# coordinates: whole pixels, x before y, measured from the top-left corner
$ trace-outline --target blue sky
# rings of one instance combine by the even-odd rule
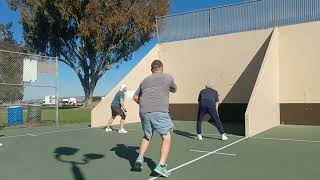
[[[134,53],[131,60],[127,62],[122,63],[118,68],[114,68],[107,72],[99,81],[95,90],[94,95],[99,96],[104,95],[114,87],[141,59],[148,51],[154,47],[158,40],[154,39],[138,50],[138,51]],[[170,14],[174,14],[212,7],[246,1],[247,0],[171,0]],[[69,67],[62,63],[59,63],[59,96],[83,96],[83,90],[78,79],[74,73]],[[19,23],[19,13],[10,11],[7,5],[7,0],[0,0],[0,23],[13,22],[13,29],[14,36],[17,41],[22,42],[23,40],[22,26]]]

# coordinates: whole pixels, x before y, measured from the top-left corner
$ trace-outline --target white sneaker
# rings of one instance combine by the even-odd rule
[[[126,130],[122,128],[123,129],[118,130],[118,133],[123,134],[125,134],[129,132],[127,131]]]
[[[228,137],[224,134],[221,135],[221,140],[225,141],[228,140]]]
[[[0,147],[3,147],[3,145],[4,144],[0,143]]]
[[[110,128],[106,128],[105,131],[108,132],[112,132],[112,129]]]
[[[202,135],[200,134],[196,134],[198,135],[194,138],[197,140],[198,140],[202,141],[203,139]]]

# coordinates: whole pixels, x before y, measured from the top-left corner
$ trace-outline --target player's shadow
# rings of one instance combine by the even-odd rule
[[[192,133],[180,130],[174,130],[173,133],[178,135],[192,139],[195,139],[196,135],[197,134],[192,134]],[[208,139],[220,140],[219,138],[206,136],[203,135],[202,137]]]
[[[104,155],[100,154],[93,154],[95,153],[85,154],[83,155],[83,159],[80,161],[68,160],[64,160],[63,157],[64,156],[66,157],[75,155],[75,154],[80,150],[75,148],[69,147],[59,147],[54,150],[55,158],[55,159],[61,162],[70,164],[71,168],[71,170],[72,174],[73,172],[74,180],[86,180],[86,179],[81,170],[80,165],[85,165],[89,163],[90,161],[99,159],[104,158]]]
[[[110,151],[114,151],[117,156],[124,159],[128,160],[131,168],[130,171],[136,171],[134,168],[134,166],[136,159],[138,156],[137,149],[138,151],[139,147],[133,146],[127,146],[123,144],[117,144],[116,146],[111,149],[110,150]],[[156,176],[156,175],[153,171],[156,166],[155,162],[151,159],[146,157],[144,157],[144,162],[148,164],[146,165],[150,168],[151,172],[150,176]]]

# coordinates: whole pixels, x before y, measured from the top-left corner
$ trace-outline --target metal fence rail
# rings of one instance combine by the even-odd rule
[[[44,125],[58,125],[58,86],[57,82],[58,70],[58,62],[56,57],[50,57],[31,54],[21,53],[3,50],[0,50],[0,127],[7,126],[22,126],[26,127]]]
[[[159,43],[212,36],[240,32],[272,28],[275,27],[291,25],[300,23],[316,21],[320,20],[320,0],[256,0],[254,1],[249,1],[241,3],[208,9],[179,14],[160,17],[157,17],[157,34]]]

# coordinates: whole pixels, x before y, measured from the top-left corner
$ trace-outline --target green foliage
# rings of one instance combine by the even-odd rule
[[[22,56],[0,51],[0,83],[17,84],[21,84],[22,82],[23,65]],[[19,52],[25,49],[14,40],[12,31],[11,30],[12,24],[11,23],[7,24],[0,24],[0,50],[14,51]],[[0,103],[13,102],[20,100],[22,100],[23,96],[23,87],[21,86],[0,84]]]

